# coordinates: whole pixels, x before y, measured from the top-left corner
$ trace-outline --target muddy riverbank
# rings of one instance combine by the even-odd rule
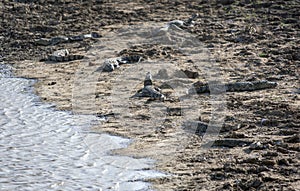
[[[14,65],[16,74],[23,77],[39,79],[34,88],[43,101],[55,103],[58,109],[72,110],[74,102],[74,87],[80,79],[90,80],[93,88],[85,90],[85,96],[94,102],[82,102],[78,97],[76,111],[108,117],[109,121],[94,128],[100,131],[132,138],[136,140],[128,149],[116,152],[138,157],[150,157],[158,160],[157,168],[173,174],[175,176],[152,180],[158,190],[299,190],[299,177],[299,46],[300,41],[299,24],[299,1],[189,1],[164,1],[160,2],[138,1],[121,1],[117,3],[109,1],[93,1],[78,3],[67,1],[49,1],[37,3],[30,1],[2,1],[1,6],[1,60]],[[182,129],[181,124],[185,115],[176,114],[169,115],[166,108],[184,108],[183,101],[178,101],[174,95],[174,89],[164,86],[164,81],[154,78],[156,84],[166,95],[170,95],[164,103],[145,99],[129,100],[129,112],[119,118],[114,111],[110,102],[111,95],[116,95],[115,88],[120,77],[131,66],[123,66],[111,73],[93,73],[91,80],[77,72],[84,68],[86,74],[103,64],[92,51],[112,32],[125,26],[143,23],[164,23],[176,19],[185,20],[194,13],[198,13],[199,17],[194,26],[187,29],[190,34],[194,34],[217,65],[219,74],[224,82],[268,80],[279,84],[274,88],[249,92],[226,92],[223,100],[227,109],[221,114],[224,118],[218,144],[209,149],[199,148],[202,144],[200,137]],[[208,82],[204,68],[197,68],[192,60],[187,59],[178,52],[158,46],[144,46],[122,51],[138,53],[152,62],[163,61],[182,71],[191,71],[188,78],[184,78],[179,82],[189,84]],[[212,120],[212,113],[215,105],[208,94],[200,94],[192,104],[199,106],[198,110],[192,113],[193,120],[208,123]],[[69,62],[57,63],[38,62],[41,57],[61,48],[68,48],[70,52],[86,55],[86,59]],[[44,46],[35,44],[37,39],[86,34],[98,32],[102,37],[95,39]],[[122,90],[131,95],[143,86],[144,77],[137,79],[130,79],[135,86],[124,86]],[[155,121],[161,112],[163,122]],[[117,43],[117,38],[107,43]],[[153,108],[159,114],[153,115]]]

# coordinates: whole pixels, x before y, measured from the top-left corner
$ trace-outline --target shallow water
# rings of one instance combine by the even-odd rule
[[[150,190],[149,184],[143,181],[146,178],[163,176],[163,174],[153,170],[146,170],[153,167],[153,161],[148,159],[135,159],[130,157],[110,155],[109,152],[113,149],[124,147],[130,143],[130,140],[105,134],[94,133],[88,130],[92,123],[97,122],[97,118],[92,116],[84,115],[72,115],[68,112],[58,111],[54,110],[52,105],[39,102],[38,97],[33,94],[30,87],[35,81],[9,77],[9,70],[1,73],[0,68],[0,87],[1,91],[0,98],[0,190],[126,190],[130,191],[139,190]]]

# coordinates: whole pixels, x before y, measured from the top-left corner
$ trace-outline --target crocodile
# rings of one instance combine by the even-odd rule
[[[52,54],[47,56],[47,57],[40,59],[40,61],[44,61],[61,62],[66,62],[76,60],[83,59],[84,57],[83,55],[77,54],[70,54],[68,50],[66,49],[62,49],[60,50],[54,51]]]
[[[190,92],[188,93],[192,93],[196,91],[196,93],[200,94],[201,93],[209,93],[213,91],[216,92],[233,92],[250,91],[261,90],[263,89],[274,88],[278,85],[276,84],[278,83],[265,80],[262,80],[258,81],[252,81],[236,82],[228,83],[204,84],[197,82],[193,85],[194,87],[188,91]]]
[[[185,21],[179,20],[173,20],[167,23],[167,28],[173,27],[173,26],[180,29],[187,29],[185,28],[193,26],[194,22],[199,16],[197,13],[195,14],[193,14],[190,18]]]
[[[105,72],[111,72],[115,70],[115,69],[120,67],[120,65],[124,64],[128,64],[137,63],[141,61],[142,57],[135,55],[130,55],[132,56],[127,56],[112,58],[106,59],[104,62],[102,71]]]
[[[43,38],[35,40],[34,44],[35,43],[37,45],[41,45],[45,46],[52,45],[57,45],[57,44],[70,42],[83,41],[85,39],[92,38],[90,39],[100,38],[101,36],[101,35],[95,32],[91,32],[93,33],[83,35],[71,36],[59,36],[51,38],[52,39],[47,38]]]

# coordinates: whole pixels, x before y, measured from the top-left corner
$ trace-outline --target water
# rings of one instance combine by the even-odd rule
[[[89,190],[118,190],[123,191],[146,190],[150,190],[150,185],[142,180],[154,177],[162,176],[164,175],[149,168],[153,168],[153,161],[149,159],[135,159],[130,157],[110,155],[109,152],[113,149],[122,148],[129,144],[131,140],[105,134],[100,134],[87,131],[83,133],[77,130],[82,129],[87,129],[91,124],[98,120],[94,116],[72,115],[67,112],[53,110],[53,105],[40,103],[38,99],[32,92],[31,86],[35,81],[9,77],[9,70],[3,70],[3,65],[0,69],[0,87],[1,91],[0,98],[0,190]]]

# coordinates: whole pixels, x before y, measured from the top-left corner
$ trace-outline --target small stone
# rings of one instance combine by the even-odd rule
[[[252,187],[257,188],[263,183],[261,179],[262,178],[257,178],[253,180],[252,180],[249,186]]]
[[[168,106],[167,111],[168,115],[171,116],[181,116],[182,114],[181,108],[180,107],[178,108],[169,108]]]
[[[289,163],[287,159],[283,158],[278,160],[278,165],[282,165],[289,166]]]
[[[224,173],[220,172],[215,172],[217,173],[211,174],[211,179],[214,180],[221,180],[225,179],[225,177]]]
[[[227,182],[223,184],[223,189],[229,189],[233,187],[233,185],[229,182]]]

